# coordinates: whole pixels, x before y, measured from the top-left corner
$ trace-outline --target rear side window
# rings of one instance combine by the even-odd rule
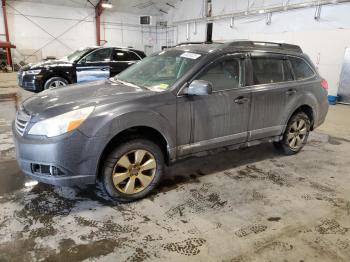
[[[210,66],[195,79],[199,80],[203,80],[207,81],[211,83],[213,87],[213,91],[228,90],[226,89],[238,88],[239,86],[240,64],[238,59],[231,59],[229,60],[224,60],[216,63]]]
[[[296,80],[298,80],[308,78],[314,75],[314,72],[308,64],[302,59],[295,57],[290,57],[289,59],[291,63],[295,76]]]
[[[113,59],[113,61],[129,61],[131,60],[129,56],[129,52],[121,50],[114,50]]]
[[[254,85],[274,83],[293,80],[292,72],[291,72],[290,68],[286,62],[286,60],[281,58],[259,57],[251,57],[253,72],[253,83]]]

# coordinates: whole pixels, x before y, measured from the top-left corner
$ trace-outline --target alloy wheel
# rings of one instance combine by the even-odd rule
[[[127,153],[122,156],[117,162],[114,167],[112,175],[113,184],[118,191],[127,194],[134,194],[142,191],[148,187],[153,180],[156,173],[157,165],[156,160],[152,153],[146,150],[139,149]]]
[[[288,135],[287,139],[289,147],[295,150],[302,146],[302,145],[304,141],[308,130],[307,131],[307,126],[305,120],[301,119],[297,119],[291,126]]]
[[[49,86],[49,88],[53,88],[58,87],[66,86],[66,83],[60,80],[55,80],[57,81],[53,81]]]

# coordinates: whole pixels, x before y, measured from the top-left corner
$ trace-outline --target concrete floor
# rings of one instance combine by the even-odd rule
[[[350,107],[338,105],[331,107],[326,123],[317,131],[313,132],[305,149],[297,155],[288,157],[279,155],[269,143],[243,150],[223,153],[213,156],[183,161],[168,169],[161,185],[157,191],[146,199],[130,204],[119,204],[108,202],[98,187],[74,188],[64,188],[32,183],[21,175],[16,163],[10,129],[10,124],[15,115],[15,102],[30,94],[14,88],[0,88],[0,261],[97,261],[300,261],[350,261],[350,161],[348,155],[350,151]],[[7,95],[14,92],[18,95]]]

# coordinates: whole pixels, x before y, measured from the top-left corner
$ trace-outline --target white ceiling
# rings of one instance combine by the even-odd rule
[[[168,12],[173,7],[170,5],[174,5],[178,2],[183,0],[109,0],[113,5],[112,11],[126,12],[129,13],[151,15],[161,15],[165,13],[161,11]],[[63,5],[73,7],[83,7],[94,8],[87,0],[7,0],[14,2],[32,2],[55,5]],[[90,0],[91,3],[95,5],[99,0]]]

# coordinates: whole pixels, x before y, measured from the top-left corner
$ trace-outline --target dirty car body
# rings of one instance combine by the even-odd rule
[[[182,158],[201,155],[220,148],[230,149],[257,144],[266,141],[281,141],[289,120],[296,112],[302,111],[309,117],[311,130],[323,123],[328,110],[327,93],[321,86],[322,80],[309,58],[297,46],[274,44],[263,44],[247,41],[222,44],[180,46],[152,55],[113,79],[75,85],[73,88],[56,88],[45,91],[24,101],[13,124],[13,131],[16,145],[17,159],[22,170],[25,174],[36,180],[51,184],[69,186],[77,184],[91,184],[97,182],[101,169],[101,163],[105,160],[107,152],[130,134],[146,137],[161,147],[166,163],[171,163]],[[187,65],[174,81],[167,81],[167,72],[163,72],[165,81],[154,85],[133,82],[133,70],[141,70],[137,66],[163,56],[176,63],[185,59]],[[30,133],[33,126],[42,121],[82,108],[93,108],[86,119],[76,128],[70,131],[56,136],[34,135]],[[189,88],[195,79],[197,84],[207,83],[211,90],[206,94],[189,93]],[[298,78],[298,73],[293,67],[294,60],[308,67],[309,75]],[[282,67],[280,76],[268,75],[264,71],[268,66],[271,71],[280,70],[278,66]],[[269,59],[273,59],[273,63],[263,64]],[[129,74],[129,81],[122,81]]]

